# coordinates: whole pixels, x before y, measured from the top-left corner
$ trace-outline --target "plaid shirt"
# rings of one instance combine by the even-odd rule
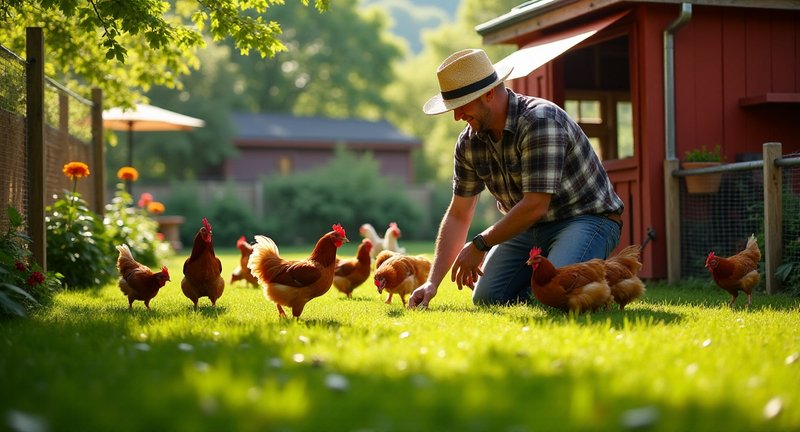
[[[487,134],[474,132],[469,125],[461,133],[456,144],[453,187],[455,195],[467,197],[477,195],[486,187],[497,201],[498,209],[505,214],[529,191],[551,194],[550,208],[540,222],[547,222],[584,214],[621,213],[624,205],[615,192],[605,170],[581,128],[557,105],[544,99],[520,95],[508,90],[509,98],[507,117],[498,153]]]

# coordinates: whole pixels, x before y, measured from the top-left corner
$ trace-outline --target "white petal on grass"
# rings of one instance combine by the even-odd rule
[[[179,343],[178,345],[178,349],[181,351],[186,352],[190,352],[194,351],[194,347],[190,344],[186,343]]]
[[[530,331],[530,328],[527,326],[523,326],[521,330],[522,332],[526,332]]]
[[[149,345],[146,343],[140,342],[142,343],[138,343],[134,344],[134,348],[139,351],[146,352],[151,350],[150,345]]]
[[[8,426],[10,430],[21,432],[44,432],[49,430],[48,424],[44,418],[17,410],[9,410],[6,416],[6,426]]]
[[[410,336],[410,332],[409,331],[405,331],[401,333],[400,332],[399,338],[402,339],[408,338]]]
[[[782,411],[783,407],[783,400],[779,397],[774,397],[768,401],[764,408],[763,413],[766,419],[770,419],[774,418],[779,415]]]
[[[297,363],[301,363],[305,360],[305,356],[301,353],[300,353],[293,354],[292,359],[292,360]]]
[[[209,371],[211,366],[207,363],[200,361],[199,361],[195,363],[195,369],[199,372],[204,373]]]
[[[699,369],[699,365],[695,363],[688,364],[685,370],[685,374],[688,376],[693,376],[697,373]]]
[[[786,365],[790,365],[796,363],[800,357],[800,353],[796,352],[791,354],[785,359],[785,363]]]
[[[301,335],[299,337],[298,335],[298,340],[303,343],[306,344],[310,343],[310,339],[307,336]]]
[[[349,389],[349,382],[346,377],[340,374],[332,373],[327,375],[325,379],[325,385],[330,389],[336,391],[343,392]]]
[[[654,407],[641,407],[623,412],[622,417],[622,422],[623,426],[629,429],[636,429],[647,428],[657,422],[659,418],[659,411]]]
[[[138,336],[137,340],[142,341],[146,341],[148,338],[147,334],[143,333],[140,333]]]
[[[712,342],[711,339],[707,339],[703,341],[702,346],[703,348],[710,346]]]

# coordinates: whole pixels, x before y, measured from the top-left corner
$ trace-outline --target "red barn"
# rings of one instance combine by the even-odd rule
[[[514,44],[519,49],[501,61],[513,64],[515,69],[507,84],[517,92],[547,98],[561,105],[578,120],[591,139],[626,207],[622,244],[643,243],[651,227],[657,233],[665,233],[664,160],[680,159],[687,150],[720,145],[725,161],[732,162],[760,153],[764,142],[781,142],[785,153],[800,151],[800,4],[795,0],[712,0],[691,2],[620,0],[531,0],[476,28],[486,44]],[[657,237],[644,251],[642,277],[666,278],[666,244]]]

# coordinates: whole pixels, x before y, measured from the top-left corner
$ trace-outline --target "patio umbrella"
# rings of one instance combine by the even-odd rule
[[[103,112],[103,126],[111,130],[128,132],[128,166],[133,166],[133,131],[185,131],[204,126],[205,122],[203,120],[146,104],[137,104],[134,109],[113,108]]]

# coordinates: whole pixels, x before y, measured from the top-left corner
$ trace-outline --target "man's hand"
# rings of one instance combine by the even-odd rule
[[[477,281],[479,277],[483,275],[481,268],[482,263],[485,256],[485,252],[480,251],[470,243],[467,243],[457,257],[452,267],[451,274],[451,281],[456,282],[459,290],[466,286],[474,290],[474,285]]]
[[[432,282],[425,282],[424,284],[413,291],[409,299],[407,308],[410,309],[418,308],[427,309],[430,302],[437,293],[438,289]]]

